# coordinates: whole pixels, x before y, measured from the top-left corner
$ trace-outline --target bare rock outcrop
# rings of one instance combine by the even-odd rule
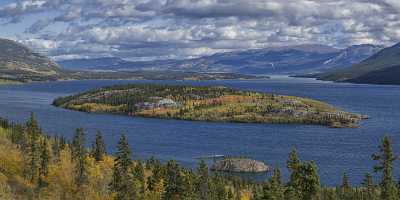
[[[226,159],[216,161],[211,167],[211,170],[215,171],[234,172],[245,172],[250,173],[265,172],[269,170],[269,167],[264,163],[260,161],[250,159],[246,158],[224,158]]]

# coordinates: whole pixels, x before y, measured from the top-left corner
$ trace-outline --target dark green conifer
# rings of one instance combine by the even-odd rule
[[[209,184],[209,170],[207,165],[204,160],[201,160],[198,166],[197,173],[198,177],[198,181],[197,185],[198,185],[197,191],[199,192],[200,199],[205,200],[209,199],[210,191]]]
[[[341,199],[345,200],[349,200],[352,199],[351,189],[351,185],[350,185],[348,177],[346,173],[344,173],[342,179],[342,183],[340,187]]]
[[[179,166],[176,162],[172,160],[167,163],[166,170],[166,187],[165,194],[163,197],[164,200],[178,200],[182,199],[183,190],[184,190],[182,183],[183,181],[182,174],[181,170]]]
[[[161,165],[160,161],[156,160],[154,160],[153,164],[151,164],[152,171],[152,175],[149,177],[148,178],[148,189],[149,191],[153,191],[155,190],[155,186],[160,182],[163,177],[164,173],[163,174],[163,169]],[[147,165],[146,166],[147,168]]]
[[[397,189],[393,179],[393,163],[396,159],[396,157],[393,152],[390,138],[387,136],[385,136],[382,141],[382,143],[379,147],[379,152],[373,155],[373,160],[378,161],[378,164],[374,167],[374,171],[377,172],[382,172],[382,176],[380,185],[381,187],[381,193],[380,198],[383,200],[393,200],[397,199]]]
[[[44,139],[41,146],[40,163],[39,174],[38,187],[41,188],[47,186],[48,184],[45,180],[45,178],[48,174],[48,167],[50,159],[50,155],[47,139]]]
[[[95,141],[93,145],[92,151],[92,155],[95,159],[97,161],[102,161],[104,156],[106,153],[106,148],[105,143],[102,137],[102,135],[100,131],[97,131]]]
[[[77,129],[73,138],[71,149],[72,151],[72,159],[74,160],[75,164],[75,182],[78,187],[79,187],[87,183],[88,179],[88,175],[87,168],[86,160],[87,152],[85,146],[85,135],[83,129],[79,128],[81,129]]]
[[[41,135],[41,130],[35,116],[32,112],[30,118],[27,122],[26,125],[26,133],[28,140],[27,146],[28,146],[26,149],[28,157],[29,162],[28,166],[29,168],[26,173],[29,178],[31,182],[31,183],[35,183],[38,179],[39,173],[39,168],[40,148],[40,144],[39,140]]]
[[[132,175],[134,184],[133,185],[133,190],[136,191],[136,195],[135,193],[136,199],[140,198],[144,198],[144,195],[146,191],[144,166],[143,165],[141,161],[137,161],[137,162],[134,168],[133,169]]]
[[[110,184],[111,190],[116,193],[116,200],[129,200],[134,198],[134,194],[131,189],[132,179],[130,172],[130,168],[132,164],[131,155],[131,151],[127,139],[124,134],[122,134],[117,146],[117,151],[115,157],[115,161],[113,171],[112,181]]]
[[[268,183],[266,183],[263,189],[263,194],[261,198],[261,200],[280,200],[284,199],[284,188],[281,181],[281,172],[279,168],[275,168],[273,174]]]
[[[294,149],[289,153],[289,158],[287,162],[287,168],[290,174],[289,182],[287,184],[287,189],[285,192],[285,196],[287,196],[287,198],[294,199],[292,200],[299,199],[301,196],[300,173],[299,171],[301,166],[301,162],[298,156],[296,149]]]
[[[366,173],[365,177],[362,183],[362,186],[366,189],[364,190],[366,194],[364,196],[369,200],[377,200],[376,189],[376,187],[373,182],[373,178],[371,174],[370,173]]]
[[[320,186],[320,181],[317,168],[316,163],[312,161],[310,162],[306,162],[301,165],[299,170],[300,176],[301,194],[301,199],[308,200],[312,200],[317,199],[319,198]]]

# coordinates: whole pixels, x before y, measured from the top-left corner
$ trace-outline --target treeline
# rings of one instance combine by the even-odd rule
[[[287,167],[290,173],[289,181],[283,182],[279,168],[274,169],[271,178],[263,182],[254,182],[216,173],[209,173],[208,166],[201,160],[196,170],[181,167],[176,161],[170,161],[163,163],[153,158],[144,161],[132,160],[132,153],[126,137],[122,134],[117,145],[115,156],[109,155],[106,150],[106,144],[100,132],[98,132],[90,148],[86,147],[86,137],[83,129],[77,129],[71,141],[61,137],[50,137],[43,133],[33,113],[29,120],[23,124],[12,123],[0,118],[0,200],[23,199],[48,199],[54,200],[59,199],[68,200],[83,199],[91,200],[100,199],[109,200],[113,199],[118,200],[219,200],[363,200],[393,200],[400,199],[400,186],[393,178],[394,163],[397,157],[393,152],[390,138],[384,137],[377,153],[371,157],[377,162],[373,172],[380,173],[381,177],[379,183],[374,183],[371,173],[366,175],[360,186],[351,186],[348,177],[344,173],[342,183],[337,187],[325,187],[321,185],[316,163],[312,161],[301,161],[295,149],[291,152],[287,161]]]
[[[59,106],[73,102],[75,104],[93,103],[100,104],[105,104],[113,106],[125,105],[123,112],[128,113],[137,111],[135,104],[143,102],[150,102],[154,101],[153,97],[157,97],[170,98],[176,101],[184,102],[186,101],[216,98],[225,95],[242,94],[242,92],[235,90],[222,87],[211,87],[189,86],[174,86],[151,84],[128,84],[126,85],[118,85],[105,87],[95,90],[93,90],[79,94],[55,99],[52,105]]]

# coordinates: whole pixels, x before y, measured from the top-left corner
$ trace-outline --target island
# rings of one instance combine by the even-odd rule
[[[256,173],[265,172],[269,171],[269,167],[264,163],[263,162],[247,158],[237,158],[233,157],[231,158],[225,158],[221,160],[216,161],[211,167],[210,169],[213,171],[231,172],[242,173]]]
[[[292,124],[307,124],[320,125],[338,128],[347,127],[357,127],[363,116],[339,110],[328,104],[318,101],[306,98],[272,94],[258,92],[233,89],[221,86],[199,86],[177,85],[137,84],[130,84],[126,85],[119,85],[100,88],[74,95],[58,98],[54,100],[53,105],[62,108],[91,113],[107,113],[154,118],[185,120],[220,122],[263,123]]]

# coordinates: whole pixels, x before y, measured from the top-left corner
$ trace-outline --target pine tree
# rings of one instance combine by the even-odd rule
[[[162,199],[162,197],[164,193],[164,169],[159,160],[155,160],[153,157],[152,161],[149,161],[152,163],[151,166],[152,174],[147,180],[147,188],[149,192],[149,195],[153,197],[149,199]],[[147,165],[146,166],[146,167],[149,166],[151,165]]]
[[[299,170],[300,176],[301,194],[301,199],[305,200],[309,200],[318,199],[320,190],[320,181],[316,164],[312,161],[313,162],[308,162],[304,163],[301,165]]]
[[[54,136],[53,141],[51,147],[54,159],[57,161],[59,160],[60,156],[61,149],[60,148],[59,138],[56,134],[56,136]]]
[[[45,187],[49,184],[45,181],[45,178],[48,174],[48,167],[50,159],[50,153],[48,147],[47,139],[44,139],[43,141],[40,150],[41,148],[40,161],[39,176],[38,187],[40,188]]]
[[[78,188],[87,183],[88,179],[88,175],[87,168],[86,160],[87,152],[85,146],[85,135],[83,129],[82,130],[81,128],[76,130],[72,143],[72,159],[74,160],[75,164],[75,183],[78,187]]]
[[[131,155],[131,151],[127,139],[124,134],[122,134],[117,146],[117,151],[115,157],[112,180],[110,184],[111,190],[116,193],[116,200],[129,200],[133,198],[133,194],[130,187],[132,183],[132,178],[130,172],[130,168],[132,164]]]
[[[342,183],[340,187],[341,199],[345,200],[349,200],[353,197],[351,197],[351,188],[348,177],[346,173],[344,173],[342,179]]]
[[[102,137],[102,135],[100,131],[97,131],[95,141],[93,145],[92,152],[92,156],[96,159],[94,160],[98,161],[98,162],[103,160],[103,158],[106,153],[106,148],[105,143]]]
[[[280,200],[284,199],[284,189],[281,180],[281,172],[279,168],[275,168],[277,169],[274,169],[273,175],[267,184],[264,186],[263,191],[262,200]]]
[[[166,189],[165,194],[163,197],[164,200],[178,200],[182,199],[182,195],[184,188],[183,190],[182,183],[183,181],[180,167],[179,166],[176,162],[177,161],[170,161],[167,163],[166,170]]]
[[[299,199],[301,195],[300,177],[299,170],[301,166],[301,162],[299,158],[298,157],[296,149],[293,149],[289,155],[289,158],[287,162],[287,168],[290,173],[290,176],[289,181],[287,184],[287,189],[285,192],[285,197],[289,199]]]
[[[85,146],[84,148],[85,142],[85,134],[83,129],[81,128],[77,128],[79,129],[76,129],[72,140],[71,147],[70,145],[71,149],[72,159],[74,159],[78,158],[83,151],[85,151]]]
[[[36,183],[38,179],[39,173],[38,168],[39,170],[39,164],[40,150],[39,146],[40,144],[39,140],[41,136],[42,133],[35,116],[32,112],[30,118],[27,122],[26,125],[26,134],[28,138],[28,142],[26,150],[28,151],[27,154],[29,158],[29,165],[28,163],[29,168],[27,172],[27,175],[32,183]]]
[[[142,162],[138,160],[134,168],[133,169],[132,175],[134,184],[133,185],[133,190],[136,191],[135,197],[137,198],[135,199],[143,199],[146,191],[144,168]]]
[[[394,182],[393,177],[393,163],[396,159],[396,157],[393,152],[390,138],[387,136],[385,136],[382,141],[382,143],[379,147],[379,152],[373,155],[373,160],[380,162],[374,167],[374,171],[377,172],[382,172],[382,177],[380,185],[381,187],[381,194],[380,198],[383,200],[393,200],[397,199],[397,189]]]
[[[362,185],[365,189],[366,197],[366,199],[371,200],[377,200],[376,189],[376,188],[373,182],[373,178],[371,174],[369,173],[367,173],[363,181]]]
[[[200,199],[205,200],[209,199],[209,195],[210,191],[209,186],[209,173],[207,164],[203,161],[205,160],[201,160],[198,167],[197,171],[198,177],[198,181],[197,185],[198,185],[197,191],[198,191],[200,195]]]

